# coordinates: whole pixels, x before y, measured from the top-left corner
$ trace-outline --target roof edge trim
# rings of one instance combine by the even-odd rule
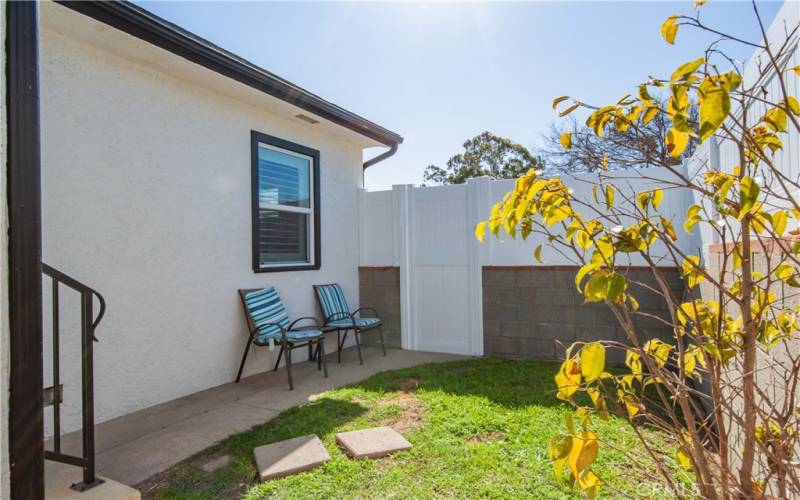
[[[324,99],[170,22],[130,2],[78,1],[55,0],[58,4],[129,34],[227,77],[270,95],[383,144],[391,147],[403,143],[403,138],[399,135]]]

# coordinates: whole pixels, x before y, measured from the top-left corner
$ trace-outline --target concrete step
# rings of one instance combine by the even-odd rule
[[[45,500],[141,500],[140,491],[104,477],[99,477],[105,482],[83,492],[74,491],[70,486],[82,480],[82,468],[46,459],[45,464]]]

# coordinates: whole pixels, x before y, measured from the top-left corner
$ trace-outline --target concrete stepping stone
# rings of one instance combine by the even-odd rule
[[[336,440],[347,452],[352,458],[376,458],[385,456],[395,452],[411,449],[412,445],[400,434],[389,427],[383,426],[382,427],[339,433],[336,434]]]
[[[254,449],[254,454],[259,476],[262,481],[279,478],[314,468],[331,459],[320,439],[315,435],[307,435],[269,444]]]

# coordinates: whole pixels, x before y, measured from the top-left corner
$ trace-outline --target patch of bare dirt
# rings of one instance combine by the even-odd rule
[[[499,441],[505,438],[505,433],[501,432],[491,432],[491,433],[469,437],[466,441],[470,444],[477,444],[488,443],[492,442]]]
[[[407,379],[402,379],[398,381],[398,391],[405,393],[409,393],[417,387],[419,380],[415,378],[405,378]]]
[[[400,390],[390,394],[378,401],[378,405],[384,406],[395,405],[402,408],[398,415],[390,417],[384,418],[380,423],[402,433],[409,430],[420,426],[423,422],[424,406],[410,391],[416,386],[417,382],[414,378],[401,381]]]

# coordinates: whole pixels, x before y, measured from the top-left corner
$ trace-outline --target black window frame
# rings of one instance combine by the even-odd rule
[[[321,215],[320,192],[320,154],[318,150],[256,131],[252,129],[251,134],[251,217],[252,239],[252,266],[255,273],[277,272],[311,270],[318,270],[321,266],[321,246],[320,225]],[[287,265],[261,266],[258,244],[259,192],[258,144],[264,144],[292,152],[312,158],[313,188],[312,206],[313,228],[313,262]]]

